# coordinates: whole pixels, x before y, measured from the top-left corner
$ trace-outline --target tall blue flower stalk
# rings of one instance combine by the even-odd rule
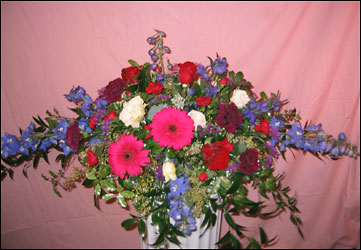
[[[168,195],[168,202],[170,209],[169,214],[174,221],[173,225],[187,235],[191,235],[191,231],[196,231],[196,221],[193,215],[193,211],[191,207],[187,202],[184,195],[188,188],[189,182],[188,177],[184,176],[170,181],[170,191]]]

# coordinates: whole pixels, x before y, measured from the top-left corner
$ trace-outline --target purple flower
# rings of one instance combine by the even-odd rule
[[[347,138],[346,137],[345,133],[339,133],[338,138],[339,141],[343,141]]]
[[[275,117],[272,117],[270,121],[270,126],[277,130],[278,132],[281,128],[285,127],[284,126],[283,122]]]
[[[170,183],[170,189],[172,194],[181,194],[185,193],[188,187],[189,181],[186,176],[178,178],[175,180],[171,180]]]
[[[296,147],[301,148],[302,148],[303,144],[304,135],[303,130],[300,123],[294,123],[293,125],[292,123],[292,128],[288,131],[288,135],[292,137],[291,138],[290,142],[296,146]]]
[[[1,136],[1,156],[4,158],[17,154],[19,152],[20,146],[15,135],[9,134],[6,131],[5,134],[2,138]]]
[[[74,86],[71,90],[69,94],[65,94],[66,99],[73,102],[77,104],[84,99],[85,94],[85,90],[82,87],[78,86],[78,87],[74,89]]]
[[[212,69],[215,75],[216,74],[222,74],[226,72],[227,70],[227,62],[225,58],[220,59],[217,54],[217,58],[212,64]]]
[[[208,81],[210,80],[210,78],[207,72],[207,68],[209,67],[204,68],[204,66],[200,64],[198,64],[197,70],[197,74],[202,75],[200,76]]]

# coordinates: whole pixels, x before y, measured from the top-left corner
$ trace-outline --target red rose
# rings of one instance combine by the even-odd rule
[[[121,96],[124,90],[125,86],[125,81],[120,78],[118,78],[110,82],[109,83],[105,88],[104,92],[103,93],[109,103],[115,102],[121,100]]]
[[[196,79],[197,81],[197,66],[193,63],[188,61],[184,63],[179,65],[179,73],[178,80],[183,84],[192,84]]]
[[[111,110],[108,115],[107,114],[104,118],[105,123],[106,122],[110,119],[115,119],[116,118],[116,114],[114,110]]]
[[[88,150],[87,153],[87,160],[90,166],[92,167],[98,163],[98,158],[96,154],[91,150]]]
[[[66,141],[70,148],[74,149],[78,149],[79,147],[79,142],[83,139],[83,135],[81,134],[80,129],[77,122],[73,122],[67,129],[66,134]]]
[[[134,84],[137,80],[135,77],[139,75],[142,72],[137,68],[139,67],[131,66],[123,69],[121,75],[123,79],[124,80],[126,81],[128,85]]]
[[[147,88],[146,87],[146,91],[149,95],[150,94],[154,93],[153,94],[157,95],[161,93],[162,93],[163,87],[159,82],[150,82]]]
[[[197,105],[202,106],[207,106],[211,104],[212,100],[212,98],[210,97],[198,97],[194,100],[196,100]]]
[[[203,182],[207,180],[208,178],[208,177],[207,173],[204,172],[200,174],[199,179],[199,180]]]
[[[258,132],[259,131],[263,134],[267,136],[269,135],[270,125],[269,127],[269,122],[265,120],[261,120],[260,125],[255,125],[254,129]]]
[[[233,145],[229,143],[228,139],[226,138],[222,141],[218,141],[214,143],[210,144],[205,144],[202,148],[202,152],[205,164],[208,168],[214,171],[218,169],[223,169],[227,168],[229,161],[229,154],[233,149]]]

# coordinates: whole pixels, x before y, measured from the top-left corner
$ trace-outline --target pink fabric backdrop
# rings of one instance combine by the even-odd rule
[[[1,136],[7,131],[18,135],[18,127],[26,128],[34,115],[44,116],[46,110],[56,107],[65,115],[73,115],[67,108],[73,106],[62,96],[74,86],[82,85],[92,97],[96,97],[97,90],[119,76],[122,68],[128,66],[127,60],[131,58],[139,62],[149,61],[147,52],[150,48],[145,39],[153,33],[153,27],[167,32],[166,44],[173,50],[169,57],[172,62],[183,62],[187,60],[207,64],[207,56],[215,57],[216,53],[227,58],[231,70],[242,70],[246,78],[254,84],[257,91],[274,92],[281,91],[283,97],[289,100],[288,108],[296,107],[305,121],[322,122],[324,129],[335,136],[343,130],[352,142],[360,146],[360,2],[147,2],[83,2],[79,3],[57,2],[5,2],[1,1]],[[93,205],[92,189],[77,188],[71,193],[62,192],[64,198],[58,198],[53,192],[50,184],[41,178],[41,174],[61,167],[54,162],[55,154],[51,154],[51,166],[42,161],[37,170],[29,169],[29,179],[24,178],[20,167],[15,170],[15,181],[8,178],[1,183],[1,248],[140,248],[140,240],[137,230],[126,231],[119,225],[130,213],[115,204],[102,203],[100,212]],[[257,228],[260,222],[270,237],[278,235],[279,240],[272,248],[345,248],[360,247],[360,160],[346,158],[335,162],[327,159],[321,161],[312,156],[295,153],[296,158],[287,153],[288,161],[279,160],[277,166],[278,172],[287,171],[285,182],[297,194],[304,224],[303,230],[306,240],[302,240],[286,214],[271,220],[260,221],[239,216],[235,220],[240,224],[248,226],[251,235],[258,237]],[[227,228],[226,223],[222,223],[222,234]]]

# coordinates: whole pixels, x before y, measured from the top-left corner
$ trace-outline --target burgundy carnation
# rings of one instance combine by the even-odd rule
[[[80,129],[77,122],[73,122],[67,129],[66,134],[66,141],[70,148],[74,149],[78,149],[79,147],[79,142],[83,139],[83,135],[80,133]]]
[[[237,127],[242,121],[242,116],[239,112],[237,107],[233,102],[228,105],[228,106],[224,104],[221,104],[218,112],[219,112],[216,118],[216,122],[221,128],[225,128],[227,133],[233,133],[235,132]]]
[[[109,103],[115,102],[121,100],[121,96],[124,91],[125,85],[125,81],[120,78],[118,78],[110,82],[109,83],[105,88],[104,92],[103,93]]]
[[[244,174],[249,175],[253,173],[259,168],[258,161],[258,152],[256,149],[252,148],[248,149],[241,155],[239,159],[240,161],[240,169]]]

